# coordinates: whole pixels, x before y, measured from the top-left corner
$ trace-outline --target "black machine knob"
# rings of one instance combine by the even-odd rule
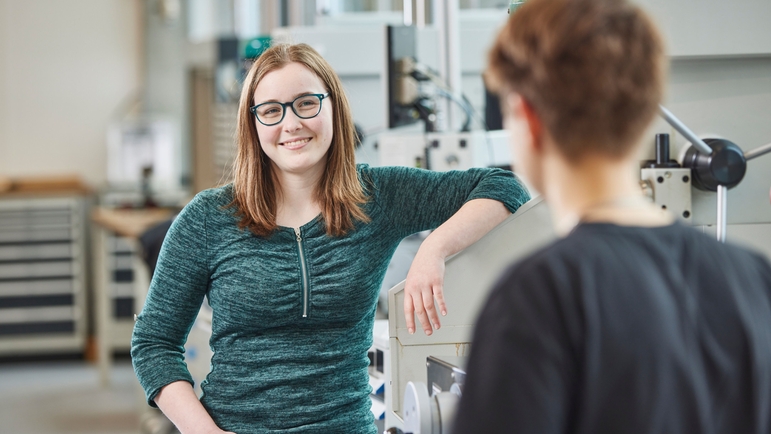
[[[670,160],[669,134],[656,134],[655,139],[655,145],[656,159],[643,162],[642,167],[645,168],[676,168],[680,167],[676,160]]]
[[[691,168],[693,175],[693,185],[700,190],[709,191],[717,191],[717,186],[722,185],[731,188],[739,184],[746,172],[747,163],[741,148],[732,142],[725,139],[710,139],[703,140],[714,151],[709,155],[700,153],[692,146],[686,152],[683,161],[683,167]]]

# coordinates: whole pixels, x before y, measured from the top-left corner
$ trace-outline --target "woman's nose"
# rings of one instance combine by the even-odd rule
[[[288,109],[282,122],[282,127],[285,132],[293,132],[298,130],[302,128],[301,119],[295,114],[293,110]]]

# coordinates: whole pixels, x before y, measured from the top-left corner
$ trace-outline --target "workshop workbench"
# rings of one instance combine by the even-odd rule
[[[97,341],[97,357],[101,383],[107,386],[110,382],[110,369],[112,364],[113,352],[117,349],[128,349],[133,328],[133,315],[123,318],[117,318],[112,312],[116,310],[114,296],[115,278],[110,261],[115,259],[115,248],[116,240],[120,240],[123,244],[128,244],[128,248],[122,251],[124,263],[130,261],[130,292],[133,297],[133,312],[138,313],[144,302],[149,285],[150,278],[148,269],[138,253],[142,250],[138,239],[145,231],[155,225],[171,218],[173,211],[168,209],[120,209],[97,207],[91,212],[92,228],[93,258],[92,264],[95,300],[94,299]]]

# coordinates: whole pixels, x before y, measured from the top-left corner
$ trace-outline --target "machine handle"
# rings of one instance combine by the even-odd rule
[[[771,152],[771,143],[765,145],[755,149],[748,151],[744,154],[745,159],[748,161],[755,158]]]
[[[722,243],[725,243],[727,230],[726,226],[727,208],[727,192],[728,188],[724,185],[719,185],[717,188],[717,224],[716,222],[717,240]]]
[[[707,155],[712,154],[712,149],[701,139],[684,124],[672,113],[662,105],[659,104],[660,112],[664,119],[687,139],[688,139],[695,148],[701,153]]]

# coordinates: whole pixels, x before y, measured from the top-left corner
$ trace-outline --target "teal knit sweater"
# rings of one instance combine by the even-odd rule
[[[361,164],[357,170],[370,200],[364,207],[372,222],[359,224],[344,237],[328,237],[323,220],[319,217],[297,229],[281,227],[267,239],[239,229],[232,209],[223,207],[232,201],[232,185],[201,192],[187,205],[170,228],[163,245],[144,308],[139,315],[134,328],[131,353],[135,370],[150,405],[162,387],[177,380],[193,382],[184,362],[184,344],[205,296],[212,308],[211,370],[203,384],[201,402],[220,428],[240,434],[273,432],[302,433],[375,433],[370,407],[367,352],[372,344],[372,331],[379,289],[390,259],[400,241],[408,235],[439,226],[469,200],[484,197],[501,201],[512,213],[530,197],[510,172],[494,169],[476,169],[441,173],[400,167],[374,168]]]

